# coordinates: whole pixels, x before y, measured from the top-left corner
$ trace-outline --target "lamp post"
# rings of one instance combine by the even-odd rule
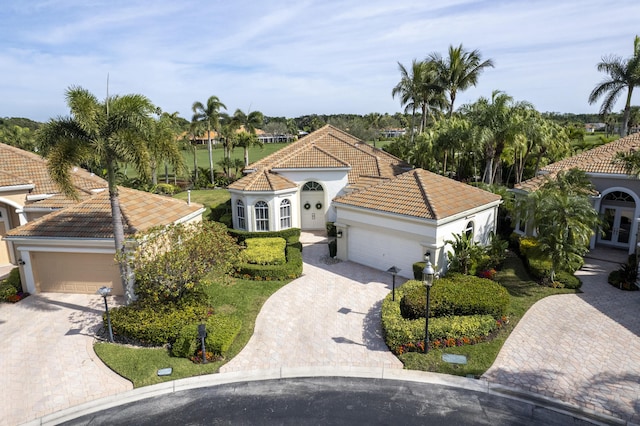
[[[425,324],[425,331],[424,350],[426,354],[428,352],[429,338],[429,316],[430,294],[430,290],[432,286],[435,272],[431,264],[430,259],[430,252],[426,251],[425,256],[426,264],[423,270],[423,281],[425,285],[426,289],[426,311],[425,315],[426,319]]]
[[[393,279],[392,280],[392,301],[395,301],[395,280],[397,273],[401,270],[395,266],[391,266],[387,271],[388,273],[392,274]]]
[[[105,309],[107,317],[108,328],[109,334],[109,339],[112,344],[114,342],[111,322],[110,320],[110,316],[108,308],[107,298],[111,293],[112,289],[108,287],[104,286],[98,289],[98,293],[103,297],[105,305]]]
[[[203,364],[207,363],[206,352],[205,343],[205,339],[207,335],[206,329],[206,325],[204,324],[199,324],[198,327],[198,337],[200,338],[201,342],[202,358],[202,362]]]

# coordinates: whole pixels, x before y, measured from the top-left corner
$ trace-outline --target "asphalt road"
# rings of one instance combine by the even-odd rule
[[[255,381],[195,389],[163,395],[127,404],[72,420],[66,425],[218,425],[222,424],[247,425],[471,425],[582,425],[593,424],[569,415],[524,402],[491,394],[425,383],[372,379],[322,377]]]

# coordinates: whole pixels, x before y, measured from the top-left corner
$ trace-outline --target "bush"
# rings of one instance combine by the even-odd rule
[[[467,339],[471,342],[479,340],[486,337],[493,331],[498,328],[501,323],[490,315],[475,315],[471,316],[461,316],[443,317],[430,319],[429,326],[429,335],[432,342],[438,339]],[[399,302],[391,300],[391,294],[383,300],[381,316],[383,333],[386,344],[394,353],[398,353],[404,345],[424,340],[425,334],[425,319],[406,319],[401,316]],[[403,296],[406,284],[396,290]]]
[[[5,282],[1,283],[0,286],[0,300],[5,301],[9,301],[9,298],[16,295],[17,291],[14,286],[10,284],[5,281]]]
[[[271,238],[250,238],[245,240],[246,248],[244,251],[249,263],[261,265],[280,265],[286,263],[286,257],[285,253],[286,241],[280,237],[273,237]]]
[[[15,268],[10,271],[8,277],[2,282],[8,284],[15,288],[16,292],[21,292],[22,290],[21,278],[20,277],[19,268]]]
[[[236,276],[247,279],[262,280],[284,280],[297,278],[302,274],[303,264],[302,254],[298,244],[286,246],[286,252],[287,262],[282,265],[258,265],[247,263],[242,263],[237,266],[236,271]]]
[[[524,237],[519,240],[519,251],[521,255],[527,257],[527,258],[531,256],[537,247],[538,243],[534,237]]]
[[[230,315],[216,314],[209,317],[206,322],[206,328],[207,334],[205,340],[205,350],[220,356],[225,356],[229,348],[240,331],[242,324],[238,318]],[[198,324],[191,324],[182,328],[171,350],[173,356],[187,358],[193,356],[201,347],[201,342],[198,336]]]
[[[326,225],[327,236],[330,237],[336,237],[336,227],[334,223],[335,222],[327,222]]]
[[[208,217],[211,221],[222,222],[222,218],[227,214],[231,214],[231,200],[227,200],[226,202],[214,206],[214,205],[210,206],[210,212]]]
[[[223,224],[228,228],[230,228],[233,226],[232,223],[233,219],[232,217],[232,213],[226,213],[220,217],[219,222]]]
[[[298,228],[290,228],[288,229],[279,231],[259,232],[251,232],[239,230],[231,229],[228,230],[228,233],[237,240],[238,243],[241,243],[248,238],[261,238],[280,237],[286,240],[288,245],[298,243],[300,238],[300,234],[301,230]]]
[[[627,290],[638,290],[636,283],[638,276],[638,262],[635,254],[630,254],[627,262],[621,264],[619,269],[611,272],[608,278],[608,283],[620,289]]]
[[[426,265],[426,261],[422,261],[418,262],[413,263],[413,275],[415,280],[422,280],[423,278],[423,271]]]
[[[114,334],[123,336],[134,341],[148,345],[161,346],[168,343],[173,343],[177,338],[185,325],[198,324],[206,318],[210,310],[207,306],[200,304],[180,304],[154,305],[135,302],[128,306],[118,307],[110,310],[112,326]]]
[[[446,277],[435,280],[431,290],[430,311],[430,317],[476,315],[490,315],[497,319],[505,315],[509,304],[509,295],[506,289],[497,283],[487,279],[460,274],[451,274]],[[400,311],[404,318],[411,319],[424,318],[426,311],[426,291],[422,282],[418,281],[409,281],[403,285],[403,295],[400,299]]]
[[[555,274],[555,280],[562,285],[562,287],[570,289],[579,289],[582,284],[581,280],[576,276],[569,272],[565,271],[560,271]]]
[[[171,184],[165,183],[160,183],[155,186],[151,192],[156,193],[154,194],[168,195],[172,195],[180,191],[180,188]]]

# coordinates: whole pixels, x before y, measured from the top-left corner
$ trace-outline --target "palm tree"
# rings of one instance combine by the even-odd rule
[[[612,55],[607,57],[603,57],[601,62],[597,64],[598,71],[604,72],[609,75],[595,87],[590,94],[588,100],[590,104],[595,103],[601,96],[605,96],[603,102],[600,108],[600,114],[605,116],[611,112],[617,100],[622,92],[626,89],[627,92],[620,135],[623,137],[627,135],[632,96],[634,87],[640,86],[640,37],[636,36],[634,42],[634,51],[632,57],[625,59]]]
[[[477,84],[479,75],[483,72],[485,68],[494,67],[493,61],[490,59],[482,61],[481,54],[478,50],[469,51],[465,51],[461,43],[457,48],[450,45],[447,58],[443,58],[439,53],[435,52],[430,54],[428,59],[436,64],[440,76],[441,82],[449,96],[449,107],[448,116],[451,117],[454,109],[454,104],[458,91],[463,91]]]
[[[420,91],[422,84],[422,79],[424,63],[414,59],[410,69],[408,69],[398,61],[398,65],[401,75],[400,81],[392,90],[392,98],[399,97],[401,105],[405,107],[405,113],[411,110],[411,143],[414,143],[415,117],[416,111],[419,105]]]
[[[210,96],[207,101],[206,106],[197,100],[192,106],[193,115],[192,122],[204,122],[206,125],[208,140],[209,165],[211,182],[214,182],[214,176],[213,159],[211,135],[211,130],[219,131],[219,122],[220,110],[221,108],[226,109],[226,106],[221,102],[217,96]]]
[[[152,184],[157,185],[158,181],[157,177],[158,173],[158,167],[161,162],[165,162],[165,182],[167,179],[167,166],[171,165],[176,175],[184,171],[184,161],[179,148],[177,137],[178,133],[175,121],[177,117],[178,113],[169,114],[165,112],[161,114],[159,118],[152,123],[148,140],[148,148],[150,155],[150,163]]]
[[[132,163],[142,178],[146,178],[149,174],[150,159],[145,136],[151,124],[151,115],[157,110],[148,99],[141,95],[110,96],[102,103],[95,96],[83,88],[72,86],[66,92],[66,100],[72,116],[49,121],[43,128],[40,137],[43,148],[48,158],[48,169],[52,178],[67,196],[78,200],[78,193],[73,184],[71,169],[76,165],[97,160],[106,167],[116,252],[119,262],[126,303],[132,302],[135,298],[133,274],[124,259],[125,243],[123,220],[118,195],[118,188],[116,182],[117,164]]]
[[[248,156],[249,147],[253,145],[262,145],[258,140],[256,136],[256,130],[264,124],[264,117],[262,113],[258,111],[252,111],[246,114],[240,109],[236,109],[232,118],[231,119],[232,127],[236,129],[243,129],[237,136],[237,140],[238,146],[243,146],[244,154],[245,167],[249,165],[249,154]]]

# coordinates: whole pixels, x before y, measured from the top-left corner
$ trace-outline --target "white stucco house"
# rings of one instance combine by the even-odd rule
[[[356,138],[332,126],[327,125],[246,168],[244,177],[230,185],[234,229],[251,231],[275,231],[295,227],[305,230],[324,230],[328,221],[334,223],[337,229],[337,258],[344,260],[350,260],[383,270],[393,266],[400,268],[400,276],[413,278],[412,264],[423,260],[425,252],[430,252],[432,262],[440,272],[446,270],[446,240],[452,239],[453,234],[472,232],[476,241],[485,244],[496,225],[498,207],[501,201],[499,196],[457,181],[420,169],[414,169],[403,161]]]
[[[16,266],[20,269],[23,290],[33,294],[41,292],[94,293],[102,286],[112,287],[115,295],[123,295],[119,269],[115,259],[115,246],[111,221],[111,210],[106,181],[80,168],[72,170],[72,179],[81,199],[77,202],[63,195],[48,173],[46,160],[36,154],[0,143],[0,268],[7,270]],[[201,205],[121,187],[119,193],[126,237],[155,226],[200,221],[205,208]]]
[[[630,254],[634,253],[638,244],[638,226],[640,219],[640,179],[634,176],[630,176],[622,163],[615,161],[617,153],[628,153],[640,150],[640,133],[636,133],[581,153],[549,165],[540,170],[539,174],[535,177],[515,186],[512,191],[518,196],[537,190],[546,180],[554,177],[558,172],[576,168],[584,171],[597,192],[591,197],[593,206],[605,222],[605,233],[597,233],[591,238],[590,245],[591,250],[597,246],[623,250]],[[523,223],[518,222],[514,231],[523,235],[532,235],[535,231]]]

